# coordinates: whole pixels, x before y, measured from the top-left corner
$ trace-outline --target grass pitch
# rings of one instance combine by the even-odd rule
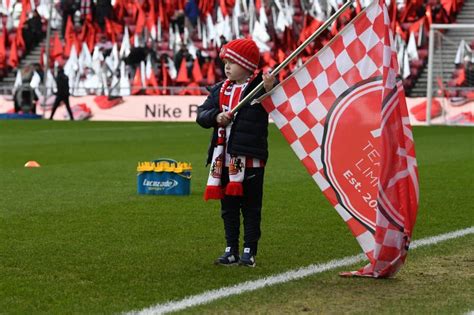
[[[360,249],[342,220],[323,196],[276,128],[270,127],[270,158],[266,170],[262,233],[257,268],[218,268],[211,263],[224,249],[223,229],[217,202],[203,202],[202,194],[209,170],[204,166],[210,132],[190,123],[138,123],[15,121],[0,121],[0,313],[115,313],[138,309],[214,289],[312,264],[359,253]],[[416,239],[464,228],[474,225],[473,195],[474,185],[474,128],[431,127],[414,129],[420,177],[420,209],[414,235]],[[193,163],[192,195],[185,197],[136,195],[136,162],[152,160],[159,157],[168,157]],[[262,290],[249,302],[250,312],[272,312],[272,308],[258,308],[275,290]],[[453,255],[468,255],[466,266],[472,271],[473,252],[463,250],[474,245],[472,236],[457,241],[459,248]],[[345,283],[334,271],[302,281]],[[395,281],[404,281],[409,273],[411,255],[422,256],[415,251],[409,254],[408,262]],[[198,312],[229,310],[225,301],[195,311]],[[371,281],[354,282],[369,293],[381,289]],[[457,310],[473,310],[472,299],[459,301]],[[27,160],[37,160],[42,168],[30,169],[22,167]],[[435,260],[441,253],[433,249],[419,249]],[[289,284],[281,287],[291,295],[295,286]],[[473,290],[471,271],[466,289]],[[246,301],[244,296],[232,298],[238,304]],[[319,308],[316,303],[307,307],[314,312]],[[358,312],[372,311],[368,304],[366,309],[358,308]],[[297,308],[287,312],[305,311]],[[408,300],[415,307],[417,301]]]

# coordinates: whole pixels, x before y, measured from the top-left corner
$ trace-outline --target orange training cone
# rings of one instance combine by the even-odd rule
[[[31,168],[36,167],[40,167],[40,164],[38,162],[34,161],[28,161],[24,166],[24,167]]]

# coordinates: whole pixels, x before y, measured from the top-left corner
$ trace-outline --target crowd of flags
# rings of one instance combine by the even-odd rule
[[[216,60],[219,49],[223,43],[239,37],[250,37],[255,40],[263,56],[261,65],[264,71],[273,68],[316,30],[329,15],[340,7],[343,1],[337,0],[315,0],[302,3],[285,0],[268,1],[264,0],[189,0],[200,10],[196,25],[192,26],[188,23],[180,26],[172,18],[176,12],[185,12],[188,0],[114,0],[113,5],[113,16],[105,21],[105,28],[101,30],[90,13],[77,25],[70,16],[66,22],[66,31],[62,40],[56,31],[52,37],[49,57],[43,49],[39,63],[44,67],[48,57],[50,66],[44,77],[50,78],[48,72],[62,64],[69,78],[72,95],[100,94],[121,96],[135,94],[174,94],[170,87],[180,87],[178,94],[200,94],[205,92],[201,87],[213,84],[224,78],[219,64]],[[391,27],[395,33],[400,63],[400,72],[405,79],[410,75],[410,64],[420,58],[418,51],[426,45],[427,30],[432,22],[449,22],[451,17],[459,8],[459,0],[443,0],[441,8],[434,13],[431,5],[426,5],[426,15],[418,16],[419,8],[425,5],[423,0],[403,1],[387,1],[392,22]],[[2,0],[2,11],[7,18],[0,33],[0,68],[18,68],[20,56],[25,47],[21,32],[22,26],[33,10],[37,10],[45,21],[50,20],[48,1],[22,0]],[[325,45],[357,14],[372,1],[356,0],[351,8],[336,20],[329,30],[311,45],[279,75],[281,81]],[[135,66],[130,66],[123,61],[136,47],[149,47],[159,58],[147,58]],[[185,58],[177,65],[172,57],[184,46],[191,58]],[[99,43],[104,36],[113,48],[106,53]],[[60,14],[54,8],[52,25],[59,28],[58,18]],[[16,30],[11,26],[16,24],[15,14],[19,7],[21,11]]]

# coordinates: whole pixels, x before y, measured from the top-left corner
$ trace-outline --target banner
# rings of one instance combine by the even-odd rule
[[[195,121],[197,114],[197,107],[205,101],[206,96],[130,96],[108,100],[106,96],[86,96],[82,97],[70,97],[70,104],[76,119],[76,112],[80,120],[81,118],[100,121],[151,121],[174,122]],[[0,113],[10,113],[14,112],[13,100],[4,98],[0,102]],[[37,114],[42,115],[46,118],[50,118],[52,104],[54,101],[54,95],[48,99],[46,110],[44,112],[41,106],[37,106]],[[54,120],[68,120],[69,116],[64,105],[60,105],[54,116]]]
[[[383,1],[375,1],[349,24],[326,46],[293,74],[262,99],[262,103],[294,151],[322,191],[347,224],[371,263],[358,271],[342,274],[375,277],[389,277],[394,275],[404,262],[414,226],[418,204],[418,180],[413,138],[402,84],[397,75],[397,56],[394,50],[389,18]]]
[[[195,122],[198,106],[204,102],[206,96],[135,96],[125,97],[116,103],[112,101],[109,106],[103,106],[102,102],[97,103],[96,99],[104,96],[92,96],[74,97],[70,96],[70,104],[75,110],[73,114],[77,120],[84,119],[96,121],[158,121]],[[452,105],[451,99],[441,98],[434,98],[431,112],[431,124],[466,125],[474,126],[474,101],[469,100],[465,103]],[[407,98],[407,104],[409,111],[411,125],[426,125],[426,98]],[[5,116],[16,119],[24,116],[5,114],[14,112],[14,106],[10,96],[0,96],[0,120]],[[55,115],[54,120],[68,120],[69,116],[64,106],[60,106]],[[44,112],[44,117],[49,118],[54,95],[47,100],[49,104]],[[43,115],[41,107],[37,106],[39,115]]]

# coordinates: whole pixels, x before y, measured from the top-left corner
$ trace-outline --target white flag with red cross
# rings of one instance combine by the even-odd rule
[[[347,224],[371,263],[358,271],[341,274],[375,277],[391,277],[398,271],[405,260],[416,217],[418,205],[418,178],[413,136],[407,110],[405,96],[401,80],[397,75],[398,64],[387,10],[382,0],[370,5],[355,18],[327,45],[288,78],[282,82],[260,101],[263,105],[294,151],[327,198]]]

